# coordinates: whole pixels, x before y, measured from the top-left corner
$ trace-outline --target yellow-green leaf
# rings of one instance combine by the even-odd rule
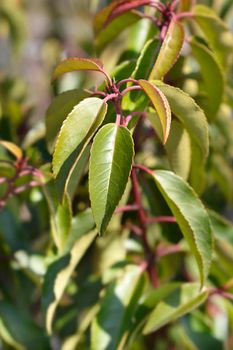
[[[171,168],[176,174],[180,176],[185,180],[187,180],[190,171],[191,161],[191,147],[190,138],[187,132],[183,126],[178,120],[174,119],[171,124],[171,128],[169,136],[165,147]]]
[[[75,71],[84,70],[91,71],[95,71],[103,73],[103,66],[102,62],[96,59],[79,58],[75,57],[73,58],[69,58],[62,61],[56,66],[53,75],[52,79],[54,80],[58,78],[60,76],[66,73]]]
[[[193,12],[193,18],[198,24],[203,32],[205,37],[214,53],[215,53],[218,60],[224,70],[226,70],[227,65],[232,61],[233,53],[233,35],[229,29],[225,24],[216,14],[212,9],[203,5],[198,4],[194,7]]]
[[[203,77],[205,89],[205,94],[206,92],[208,98],[208,102],[207,111],[210,118],[214,116],[218,110],[222,101],[224,90],[224,75],[221,67],[214,55],[206,46],[198,42],[193,38],[190,43],[193,53],[200,67],[201,73]]]
[[[169,171],[159,170],[154,173],[154,179],[160,191],[175,217],[180,228],[189,246],[191,251],[195,258],[198,266],[200,277],[200,284],[203,286],[208,274],[211,262],[213,249],[213,240],[209,217],[207,212],[202,203],[192,188],[181,178]]]
[[[165,76],[175,63],[179,55],[183,45],[184,39],[184,31],[183,24],[176,19],[172,19],[167,32],[161,48],[157,59],[149,77],[149,80],[157,79],[160,80]]]
[[[166,97],[160,89],[158,88],[153,84],[152,83],[145,80],[139,80],[138,82],[139,84],[142,88],[151,101],[157,113],[162,127],[163,135],[163,143],[165,144],[167,140],[169,134],[171,122],[171,112],[169,104]]]
[[[200,290],[200,287],[198,283],[184,283],[177,287],[174,283],[174,289],[163,299],[156,304],[156,306],[149,316],[143,331],[144,334],[148,334],[156,331],[165,325],[173,321],[175,321],[180,317],[190,312],[196,308],[204,302],[207,298],[209,293],[206,289]]]
[[[5,148],[11,153],[18,159],[22,159],[23,155],[22,151],[18,146],[11,142],[7,141],[0,141],[0,145],[1,145]]]

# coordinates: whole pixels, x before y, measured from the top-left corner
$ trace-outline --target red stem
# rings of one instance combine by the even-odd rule
[[[156,217],[148,217],[147,219],[147,223],[150,223],[148,224],[152,223],[167,222],[173,223],[176,222],[176,218],[172,216],[160,216]]]
[[[134,204],[130,205],[127,205],[120,207],[116,209],[115,213],[119,213],[126,212],[135,211],[139,210],[139,209],[138,205]]]
[[[130,86],[128,87],[121,92],[122,97],[123,96],[131,91],[136,90],[141,90],[143,89],[139,86]]]
[[[133,167],[134,168],[141,170],[147,173],[148,173],[148,174],[153,176],[154,174],[154,172],[148,168],[142,165],[136,164],[134,164]]]
[[[182,247],[181,249],[180,245],[176,244],[168,246],[165,246],[160,244],[160,245],[157,246],[156,251],[156,257],[160,257],[158,258],[172,254],[178,253],[182,251]]]

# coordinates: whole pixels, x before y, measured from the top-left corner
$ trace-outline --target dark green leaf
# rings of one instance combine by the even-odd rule
[[[52,324],[56,309],[74,270],[81,259],[95,238],[97,233],[96,230],[92,230],[94,223],[90,210],[73,219],[69,237],[63,251],[63,255],[49,265],[49,266],[44,279],[43,290],[42,294],[43,294],[42,300],[44,312],[46,316],[46,326],[47,330],[51,335],[52,329]]]
[[[128,129],[111,123],[106,125],[100,129],[95,138],[92,146],[91,153],[89,175],[89,189],[92,209],[95,221],[98,229],[101,234],[104,233],[113,213],[121,198],[125,190],[130,172],[134,153],[134,149],[132,137]]]
[[[34,324],[30,318],[15,307],[4,301],[0,301],[0,335],[3,340],[9,345],[18,350],[26,350],[35,348],[36,343],[36,350],[48,350],[50,347],[44,331]]]
[[[101,302],[99,311],[92,324],[91,337],[92,350],[110,350],[123,349],[125,344],[127,334],[131,326],[133,313],[141,293],[143,284],[143,274],[139,267],[133,266],[128,266],[123,276],[120,277],[115,283],[111,284]]]

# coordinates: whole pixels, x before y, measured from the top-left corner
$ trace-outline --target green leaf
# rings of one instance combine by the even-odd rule
[[[156,81],[156,84],[166,97],[170,106],[172,113],[181,121],[188,132],[191,138],[197,143],[201,150],[204,158],[206,158],[208,154],[209,149],[208,128],[208,124],[205,115],[203,111],[188,94],[178,88],[167,85]]]
[[[48,178],[47,183],[43,187],[44,194],[47,201],[48,208],[50,213],[50,219],[51,231],[54,242],[60,252],[63,248],[64,244],[69,233],[71,227],[71,223],[72,213],[69,199],[66,195],[62,204],[60,204],[57,196],[55,184],[52,178]]]
[[[233,182],[232,184],[233,170],[231,164],[228,163],[225,156],[216,153],[214,154],[213,154],[210,160],[210,166],[211,174],[214,179],[218,185],[222,193],[229,204],[232,203],[233,199]]]
[[[200,194],[203,188],[203,181],[204,167],[206,159],[208,155],[209,149],[209,142],[208,125],[206,117],[203,111],[195,102],[190,96],[183,91],[175,87],[170,86],[158,81],[153,82],[156,84],[166,97],[170,106],[172,112],[180,121],[189,134],[191,141],[192,154],[192,158],[191,173],[190,173],[192,185],[196,191]]]
[[[205,188],[206,176],[206,172],[205,167],[206,159],[203,155],[203,153],[201,149],[198,144],[193,140],[195,139],[191,139],[191,167],[190,172],[189,181],[191,185],[198,195],[202,194]]]
[[[203,5],[196,5],[193,9],[193,19],[197,22],[204,34],[204,35],[222,67],[224,71],[232,59],[233,41],[233,35],[224,23],[216,14],[213,10]]]
[[[11,142],[7,141],[0,140],[0,145],[6,149],[15,156],[18,160],[21,159],[22,159],[23,155],[22,151],[18,146]]]
[[[98,98],[88,98],[76,105],[64,122],[58,136],[53,157],[53,171],[57,179],[59,187],[59,193],[66,193],[68,184],[71,176],[76,166],[80,160],[90,140],[103,121],[107,111],[107,104],[102,100]]]
[[[99,53],[122,32],[130,26],[137,22],[141,19],[140,13],[135,11],[136,12],[132,11],[133,12],[127,12],[116,18],[107,25],[102,27],[101,32],[100,30],[96,38],[96,47]],[[127,27],[126,25],[127,22]]]
[[[72,58],[66,59],[59,63],[56,67],[53,73],[52,79],[54,80],[58,78],[60,76],[66,73],[75,71],[84,70],[91,71],[95,71],[99,72],[103,74],[103,66],[102,62],[96,59],[79,58],[75,57],[76,58]]]
[[[123,349],[125,344],[127,334],[131,326],[133,314],[142,290],[143,284],[143,274],[140,268],[135,266],[128,266],[123,276],[122,276],[114,283],[109,286],[100,304],[100,309],[92,324],[91,335],[91,350],[110,350]]]
[[[98,229],[101,234],[105,232],[107,226],[125,190],[130,172],[134,153],[134,148],[132,136],[127,128],[111,123],[101,128],[95,137],[92,147],[91,152],[89,174],[89,189],[92,209],[94,218]]]
[[[165,144],[167,140],[169,134],[171,122],[171,112],[170,107],[165,95],[153,84],[145,80],[139,80],[138,83],[142,88],[152,103],[157,113],[162,127],[163,135],[163,143]]]
[[[174,18],[170,23],[169,27],[164,40],[157,59],[153,68],[150,75],[149,80],[157,79],[160,80],[165,76],[175,63],[178,58],[183,45],[184,39],[184,31],[183,24]]]
[[[106,113],[107,107],[106,103],[102,100],[98,98],[87,98],[75,106],[64,122],[61,129],[56,143],[55,150],[53,157],[53,171],[56,177],[59,172],[61,168],[64,163],[73,152],[81,145],[83,140],[88,137],[91,132],[93,135],[93,127],[98,123],[100,125]]]
[[[200,278],[200,282],[202,286],[207,278],[211,262],[212,256],[213,244],[212,233],[208,214],[203,205],[191,187],[179,177],[172,172],[160,170],[154,173],[154,179],[160,191],[175,217],[180,228],[196,260],[199,270]]]
[[[74,90],[66,91],[59,95],[55,97],[50,105],[47,110],[46,115],[45,124],[46,122],[46,139],[49,151],[52,153],[54,151],[55,143],[58,134],[63,122],[67,116],[72,110],[76,104],[89,96],[87,92],[80,90],[76,89]]]
[[[179,286],[172,291],[165,299],[159,302],[149,316],[149,317],[143,330],[143,334],[148,334],[156,331],[166,324],[176,320],[180,317],[190,312],[196,308],[200,305],[207,299],[208,295],[207,290],[200,290],[199,284],[195,283],[184,283]]]
[[[137,61],[136,66],[133,73],[132,72],[132,77],[137,80],[140,79],[148,79],[155,62],[156,58],[158,54],[158,49],[160,48],[159,41],[156,37],[152,39],[148,40],[143,48],[139,57]]]
[[[50,347],[44,331],[35,324],[33,322],[28,316],[7,302],[1,300],[0,305],[0,335],[3,340],[9,345],[18,350],[24,350],[31,349],[35,348],[36,343],[36,350],[48,350]]]
[[[204,82],[205,87],[205,91],[208,96],[208,106],[207,111],[210,118],[215,115],[219,108],[222,101],[224,90],[224,77],[222,69],[212,52],[204,45],[196,41],[197,40],[191,39],[190,43],[194,56],[200,66],[201,72]]]
[[[175,119],[176,120],[172,120],[170,133],[165,147],[167,153],[168,159],[172,169],[176,174],[180,176],[185,180],[187,180],[190,171],[191,161],[191,145],[189,136],[187,132],[179,121]]]
[[[52,324],[56,309],[74,270],[94,240],[97,234],[97,230],[92,230],[94,226],[94,222],[90,211],[88,211],[79,215],[73,219],[71,231],[68,239],[63,251],[63,255],[49,265],[49,266],[44,279],[42,295],[42,303],[45,315],[46,315],[46,329],[50,335],[52,331]]]
[[[222,240],[226,240],[228,242],[232,245],[233,245],[233,224],[224,217],[220,215],[216,212],[212,210],[208,210],[208,212],[215,237]]]

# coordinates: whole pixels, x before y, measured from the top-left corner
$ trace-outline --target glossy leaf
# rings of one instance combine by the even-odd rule
[[[139,267],[133,266],[128,266],[124,274],[114,283],[109,286],[100,304],[100,309],[95,318],[92,324],[91,335],[91,350],[110,350],[123,349],[125,344],[127,334],[131,325],[133,313],[141,293],[143,284],[143,274]]]
[[[91,131],[95,123],[101,124],[106,113],[107,106],[105,102],[98,98],[88,98],[75,106],[64,122],[61,129],[56,143],[55,150],[53,158],[53,171],[56,177],[64,163],[68,158],[77,148],[88,135]]]
[[[47,110],[46,115],[45,124],[46,122],[46,139],[49,151],[52,153],[54,150],[56,139],[63,122],[74,107],[78,103],[89,96],[89,94],[82,90],[74,89],[76,90],[72,90],[66,91],[59,95],[55,97],[50,105]]]
[[[180,176],[185,180],[187,180],[190,171],[191,161],[191,147],[190,138],[187,132],[184,128],[182,124],[177,120],[173,120],[171,124],[171,128],[169,136],[165,147],[171,168],[176,174]]]
[[[191,251],[195,258],[198,266],[200,277],[200,282],[202,286],[207,278],[212,257],[213,244],[211,227],[208,215],[203,205],[191,187],[179,177],[172,172],[160,170],[154,173],[154,179],[160,191],[175,217],[180,228],[189,246]]]
[[[178,88],[167,85],[157,81],[155,83],[164,94],[168,101],[172,112],[183,124],[185,128],[188,132],[191,139],[200,150],[202,158],[205,160],[208,154],[209,148],[208,125],[205,115],[203,111],[188,94]]]
[[[208,293],[206,289],[200,290],[199,283],[184,283],[179,286],[172,291],[166,298],[159,302],[149,316],[143,331],[144,334],[148,334],[156,331],[165,325],[190,312],[196,308],[204,302],[208,298]]]
[[[208,106],[207,110],[210,117],[211,118],[215,115],[219,108],[222,101],[224,90],[224,77],[222,69],[212,52],[204,45],[192,39],[190,43],[194,56],[199,64],[205,85],[205,91],[208,97]]]
[[[96,71],[102,73],[103,73],[103,66],[102,62],[96,59],[78,58],[74,57],[76,58],[72,58],[66,59],[59,63],[54,70],[52,79],[54,80],[58,78],[60,76],[66,73],[76,71],[83,70],[92,71]]]
[[[165,144],[167,140],[170,131],[171,119],[171,112],[169,104],[163,92],[153,84],[145,80],[139,80],[138,82],[139,84],[147,95],[152,103],[154,107],[157,112],[162,128],[163,134],[163,143]]]
[[[94,224],[90,210],[74,218],[72,222],[72,226],[70,234],[61,256],[56,260],[50,264],[46,273],[43,286],[43,296],[42,301],[44,312],[46,316],[46,327],[49,334],[52,332],[52,324],[56,309],[74,270],[95,238],[97,234],[96,230],[93,230]]]
[[[210,45],[223,69],[225,70],[226,66],[232,58],[233,42],[233,35],[224,23],[216,14],[213,10],[203,5],[196,5],[193,10],[193,17],[200,27],[203,32],[205,37]]]
[[[15,156],[18,160],[21,159],[22,159],[23,155],[22,151],[18,146],[11,142],[7,141],[0,140],[0,145],[6,149]]]
[[[184,31],[183,24],[177,20],[173,19],[170,24],[161,48],[157,59],[149,77],[150,80],[156,79],[160,80],[165,76],[175,63],[179,56],[183,45],[184,39]]]
[[[92,209],[95,221],[98,229],[101,234],[104,233],[115,209],[124,193],[130,172],[134,153],[134,149],[132,137],[128,129],[111,123],[101,128],[95,137],[91,151],[89,175],[89,189]]]

